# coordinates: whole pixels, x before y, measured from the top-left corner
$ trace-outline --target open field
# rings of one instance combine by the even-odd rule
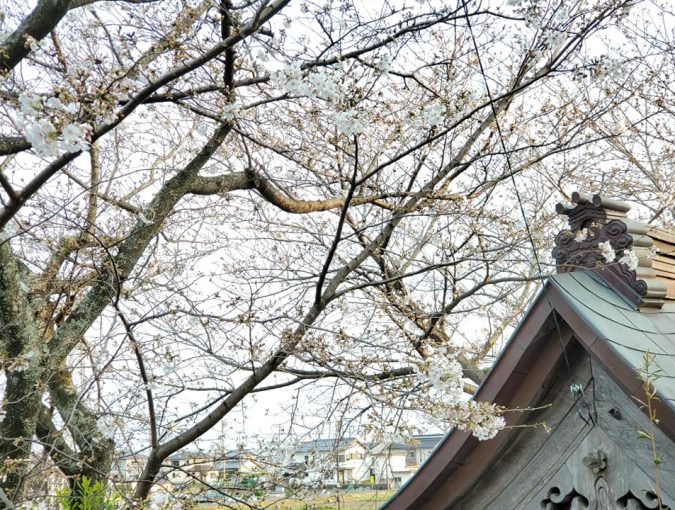
[[[260,504],[260,508],[275,510],[377,510],[383,502],[387,500],[392,494],[392,491],[366,491],[362,492],[348,492],[339,494],[339,504],[337,494],[325,495],[319,495],[301,500],[290,498],[286,498],[275,502],[271,501]],[[212,505],[200,507],[200,509],[216,510],[219,507]]]

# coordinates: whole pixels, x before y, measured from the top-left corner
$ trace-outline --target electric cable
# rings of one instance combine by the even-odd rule
[[[516,196],[519,208],[532,249],[539,276],[543,279],[543,273],[535,242],[533,238],[519,190],[516,182],[514,173],[499,120],[497,110],[491,92],[476,40],[473,31],[467,6],[468,2],[463,2],[467,24],[476,55],[480,71],[485,87],[497,131]],[[563,342],[560,325],[555,311],[551,303],[547,298],[555,326],[570,381],[570,390],[575,400],[578,416],[586,423],[593,426],[597,426],[597,413],[593,412],[584,397],[583,385],[575,382],[566,347]],[[595,395],[593,390],[593,409],[595,409]],[[591,380],[592,389],[595,381]],[[583,409],[587,416],[580,410]]]

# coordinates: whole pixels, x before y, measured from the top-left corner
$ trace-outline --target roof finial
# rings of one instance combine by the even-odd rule
[[[567,216],[570,229],[561,231],[556,237],[556,246],[553,253],[559,273],[581,270],[594,270],[617,290],[621,292],[642,308],[661,308],[666,292],[666,285],[656,277],[656,271],[652,268],[653,250],[653,239],[648,235],[649,226],[641,222],[629,219],[626,214],[631,208],[629,204],[620,201],[574,191],[571,196],[574,207],[560,203],[556,205],[556,211]]]

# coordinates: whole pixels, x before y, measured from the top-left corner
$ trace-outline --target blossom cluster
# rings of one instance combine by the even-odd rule
[[[388,72],[391,68],[393,62],[393,58],[391,56],[387,55],[383,57],[376,63],[375,64],[375,68],[382,72]]]
[[[341,89],[329,74],[318,72],[313,72],[305,76],[300,64],[296,62],[285,67],[282,70],[272,73],[272,79],[279,84],[279,86],[287,91],[291,94],[297,96],[318,98],[333,102],[337,101],[341,96]]]
[[[446,418],[460,430],[470,430],[476,438],[482,441],[493,438],[506,424],[499,408],[493,404],[465,399],[463,388],[463,372],[460,363],[443,347],[436,347],[428,356],[425,362],[418,369],[418,376],[422,381],[431,385],[434,396],[444,401],[450,410]]]
[[[605,263],[610,264],[615,262],[618,256],[616,252],[609,241],[599,243],[598,247]],[[633,250],[623,250],[623,253],[619,259],[618,262],[626,266],[631,270],[636,270],[638,266],[639,260],[637,256]]]
[[[504,428],[506,424],[505,419],[500,414],[499,408],[490,403],[471,400],[456,406],[452,409],[449,418],[460,430],[470,430],[475,437],[481,441],[488,440],[494,438],[498,432]]]
[[[600,253],[607,264],[613,263],[616,257],[616,253],[614,249],[611,245],[609,241],[601,242],[598,246],[600,249]]]
[[[298,62],[285,66],[282,70],[272,73],[272,79],[283,89],[295,96],[311,98],[319,98],[337,106],[343,95],[341,88],[329,74],[315,71],[306,74]],[[358,134],[364,131],[367,125],[367,120],[364,112],[352,108],[344,111],[338,111],[332,115],[332,119],[339,133],[350,135]]]
[[[417,128],[425,128],[434,127],[444,122],[443,121],[445,116],[445,108],[439,103],[432,103],[432,104],[425,106],[417,117],[413,120],[413,126]]]
[[[113,416],[105,415],[101,416],[97,419],[97,426],[102,436],[107,439],[113,439],[117,430],[117,422]]]
[[[639,260],[637,256],[634,251],[630,250],[624,250],[624,254],[622,256],[619,260],[619,262],[627,266],[628,269],[635,270],[637,269]]]
[[[223,108],[221,116],[223,120],[228,121],[232,121],[236,119],[240,115],[242,111],[242,105],[237,103],[233,103],[229,104],[226,104]]]
[[[346,111],[337,113],[333,116],[333,120],[339,132],[348,135],[353,135],[361,133],[365,130],[367,123],[363,113],[355,109],[351,109]]]
[[[633,250],[629,249],[622,250],[619,256],[609,240],[598,243],[599,252],[605,264],[612,264],[616,262],[618,257],[618,263],[625,265],[629,270],[636,270],[639,263],[639,258]],[[594,235],[591,229],[583,228],[576,233],[574,238],[577,243],[581,243],[592,238]]]
[[[90,128],[86,125],[70,121],[72,117],[79,111],[79,104],[72,102],[64,105],[58,97],[46,97],[33,93],[22,93],[19,97],[20,110],[17,118],[17,122],[27,140],[38,154],[44,157],[57,157],[61,151],[65,153],[87,150],[89,146],[88,139]]]
[[[461,401],[463,394],[463,372],[460,363],[452,356],[448,353],[446,348],[442,346],[433,349],[428,355],[424,363],[418,367],[418,377],[425,383],[429,383],[434,393],[452,403]]]

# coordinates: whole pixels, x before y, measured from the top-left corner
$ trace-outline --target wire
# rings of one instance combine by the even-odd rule
[[[527,235],[531,245],[539,276],[543,279],[543,272],[538,254],[518,187],[516,182],[515,176],[499,120],[498,115],[491,92],[471,23],[467,5],[467,0],[463,4],[467,24],[478,62],[480,71],[485,87],[500,142],[514,189],[523,221],[525,225]],[[587,424],[597,425],[597,413],[592,412],[584,397],[583,386],[575,382],[566,348],[563,342],[560,325],[555,311],[551,303],[547,298],[548,303],[551,310],[556,330],[570,381],[570,390],[575,399],[575,404],[579,417]],[[595,409],[595,393],[593,389],[593,409]],[[585,418],[579,406],[589,415]]]

